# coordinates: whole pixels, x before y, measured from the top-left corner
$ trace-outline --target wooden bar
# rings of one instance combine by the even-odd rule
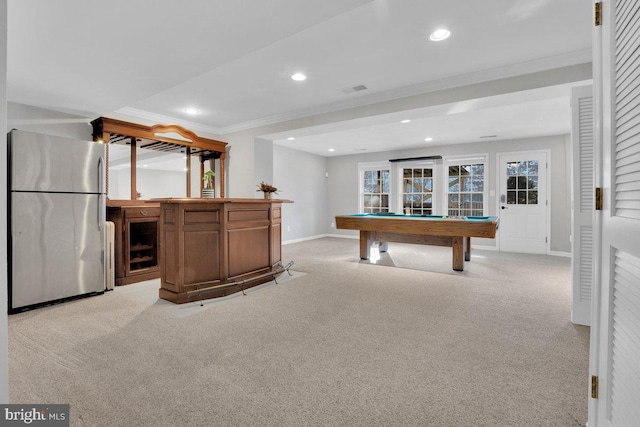
[[[131,200],[108,200],[107,205],[107,220],[114,222],[115,228],[114,257],[116,286],[126,285],[160,277],[160,263],[158,250],[160,209],[159,203],[148,203]]]
[[[162,199],[153,201],[160,203],[160,217],[161,287],[159,291],[159,297],[175,303],[180,303],[225,296],[242,290],[240,286],[218,286],[240,281],[245,289],[271,280],[271,276],[265,274],[276,270],[281,263],[281,205],[291,201],[274,199],[214,199]],[[200,295],[196,290],[215,287]]]

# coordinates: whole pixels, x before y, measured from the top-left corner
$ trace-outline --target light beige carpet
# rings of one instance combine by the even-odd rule
[[[190,316],[215,307],[232,299],[239,298],[261,291],[304,275],[304,273],[292,270],[289,272],[282,272],[276,279],[244,290],[244,296],[242,292],[234,293],[225,297],[215,298],[181,304],[177,304],[158,298],[158,291],[160,287],[160,279],[155,279],[137,283],[127,286],[118,286],[113,290],[120,295],[143,303],[152,308],[157,309],[177,317],[183,317]]]
[[[9,316],[10,400],[15,403],[70,403],[72,426],[583,426],[587,420],[588,328],[569,323],[569,260],[550,257],[505,256],[479,251],[462,273],[453,273],[445,266],[419,264],[416,269],[371,264],[357,260],[358,241],[329,238],[283,246],[283,260],[295,260],[294,270],[307,274],[186,316],[177,316],[115,291],[104,295]],[[405,259],[402,251],[420,250],[425,259],[437,260],[440,248],[391,246],[394,264],[414,264],[416,255]]]

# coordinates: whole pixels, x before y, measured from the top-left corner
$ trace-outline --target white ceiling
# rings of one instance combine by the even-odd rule
[[[504,68],[533,71],[588,62],[591,54],[591,4],[582,0],[489,0],[482,2],[463,0],[438,1],[428,0],[233,0],[122,0],[98,1],[76,0],[8,0],[8,100],[92,118],[119,112],[161,122],[174,121],[195,130],[220,135],[252,127],[424,92],[431,83]],[[266,135],[277,143],[323,155],[351,154],[365,147],[368,151],[419,146],[428,135],[438,144],[480,141],[480,136],[497,135],[501,139],[565,133],[569,131],[568,88],[564,86],[538,92],[479,101],[472,107],[456,105],[422,109],[350,122],[343,127],[303,129],[293,133]],[[442,25],[452,30],[452,37],[437,44],[428,40],[429,33]],[[288,77],[298,70],[309,76],[305,82],[294,82]],[[345,95],[342,89],[362,84],[369,89]],[[189,105],[200,110],[199,116],[189,116],[182,110]],[[406,125],[398,122],[405,118],[413,120]]]

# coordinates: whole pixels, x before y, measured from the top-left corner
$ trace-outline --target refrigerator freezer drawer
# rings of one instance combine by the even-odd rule
[[[58,192],[87,193],[105,193],[105,145],[97,142],[77,140],[55,136],[22,131],[12,130],[9,134],[10,162],[11,171],[10,178],[10,190],[17,191]]]
[[[105,268],[104,264],[105,234],[100,209],[102,209],[100,196],[88,194],[48,193],[29,193],[11,192],[11,251],[9,288],[10,292],[10,312],[19,308],[86,294],[104,292],[105,286]]]

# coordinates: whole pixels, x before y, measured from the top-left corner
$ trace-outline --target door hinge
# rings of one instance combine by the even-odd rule
[[[545,243],[548,243],[548,237],[545,237]]]
[[[598,376],[592,375],[591,378],[591,396],[593,399],[597,399],[598,397]]]
[[[595,190],[595,210],[602,210],[602,188],[598,187],[596,187]]]
[[[594,5],[594,22],[595,26],[599,26],[601,25],[602,13],[602,2],[595,2]]]

